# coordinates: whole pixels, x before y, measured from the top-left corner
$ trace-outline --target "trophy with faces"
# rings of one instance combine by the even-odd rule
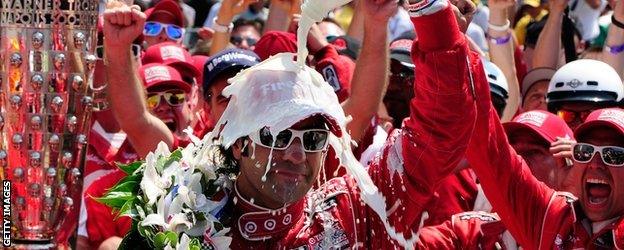
[[[87,137],[90,127],[90,115],[93,104],[92,78],[96,60],[94,53],[97,42],[98,0],[3,0],[0,12],[0,141],[0,177],[3,182],[3,246],[17,249],[53,249],[65,244],[67,237],[75,227],[66,225],[77,224],[82,188],[82,174],[87,146]]]

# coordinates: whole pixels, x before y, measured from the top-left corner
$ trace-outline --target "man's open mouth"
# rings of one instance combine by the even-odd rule
[[[597,207],[601,207],[605,205],[609,199],[612,190],[611,186],[607,180],[602,179],[588,178],[585,182],[585,186],[588,204]]]

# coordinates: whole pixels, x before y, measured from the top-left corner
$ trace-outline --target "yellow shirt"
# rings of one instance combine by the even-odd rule
[[[548,10],[543,10],[538,14],[537,18],[533,19],[530,15],[527,14],[522,17],[516,24],[515,29],[514,27],[514,32],[519,43],[520,44],[524,44],[526,36],[527,30],[527,26],[532,22],[540,21],[544,16],[548,14]]]
[[[347,31],[348,29],[354,14],[354,9],[349,5],[345,5],[347,6],[344,6],[339,10],[335,12],[335,18],[336,22],[340,25],[343,30]]]

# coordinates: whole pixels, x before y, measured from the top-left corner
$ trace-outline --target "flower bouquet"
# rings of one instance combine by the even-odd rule
[[[120,249],[136,249],[140,248],[161,249],[228,249],[231,241],[230,237],[226,236],[229,230],[226,226],[229,222],[230,213],[226,211],[231,207],[228,196],[233,184],[233,180],[238,170],[235,164],[229,164],[223,156],[220,147],[207,141],[201,141],[197,138],[192,138],[193,142],[184,148],[170,152],[165,144],[161,142],[155,151],[148,154],[144,161],[119,166],[128,176],[121,180],[102,197],[95,199],[118,212],[118,216],[127,216],[133,219],[132,228],[122,241]]]

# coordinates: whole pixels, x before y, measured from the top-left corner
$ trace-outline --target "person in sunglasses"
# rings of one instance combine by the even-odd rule
[[[579,126],[587,117],[593,111],[601,108],[614,107],[618,106],[620,101],[624,98],[624,87],[621,79],[616,71],[610,66],[604,62],[588,59],[583,59],[571,62],[563,66],[555,73],[550,81],[547,94],[547,104],[548,110],[560,116],[573,129]]]
[[[519,115],[509,122],[503,124],[509,143],[513,148],[526,162],[531,174],[539,181],[554,189],[567,191],[574,188],[570,186],[569,173],[571,166],[563,158],[555,157],[550,151],[551,144],[555,143],[558,138],[569,138],[573,136],[573,132],[562,119],[553,114],[543,111],[529,111]],[[420,237],[419,248],[424,249],[519,249],[516,241],[508,231],[497,214],[492,212],[492,208],[482,190],[480,190],[474,205],[474,211],[465,212],[454,214],[438,225],[423,228]],[[561,196],[573,196],[561,192]]]
[[[420,72],[414,84],[415,98],[411,100],[411,114],[402,131],[396,131],[384,149],[382,156],[369,166],[368,173],[360,166],[351,168],[353,174],[328,181],[317,191],[310,190],[320,173],[329,142],[337,146],[337,156],[350,165],[356,161],[350,152],[350,140],[345,128],[346,116],[333,90],[316,71],[308,67],[300,67],[293,61],[293,54],[280,54],[237,75],[224,91],[224,95],[232,98],[216,126],[215,136],[233,161],[227,161],[240,169],[232,195],[232,249],[330,248],[346,248],[389,249],[401,244],[414,244],[415,235],[426,216],[421,207],[431,195],[439,178],[452,170],[464,154],[475,120],[475,100],[471,90],[473,86],[488,87],[479,57],[469,51],[465,37],[459,29],[455,15],[458,9],[445,0],[437,0],[429,4],[414,3],[411,9],[416,30],[421,36],[414,50],[414,60]],[[387,30],[374,27],[387,22],[397,8],[395,1],[383,1],[366,0],[359,3],[363,6],[367,29],[376,29],[364,42],[386,42]],[[105,17],[112,39],[107,39],[107,45],[113,47],[109,52],[124,51],[135,27],[112,18],[124,14],[141,26],[141,13],[107,10]],[[131,72],[120,62],[110,73]],[[155,129],[144,126],[144,137],[156,137]],[[380,63],[387,79],[387,54]],[[367,206],[359,200],[372,198],[379,202],[367,201],[373,206]],[[411,241],[394,241],[404,236]],[[372,69],[378,65],[366,65]]]
[[[232,24],[234,24],[232,32],[230,36],[230,43],[236,47],[242,49],[250,50],[254,50],[256,44],[261,37],[260,31],[262,30],[260,21],[251,21],[242,19],[238,19]]]
[[[192,86],[184,81],[181,75],[175,68],[161,64],[147,64],[140,67],[138,71],[146,90],[146,105],[148,110],[164,123],[173,134],[175,145],[184,146],[188,141],[188,136],[183,131],[191,124],[190,98]]]
[[[574,159],[573,167],[569,170],[566,179],[568,190],[577,195],[578,199],[560,193],[541,182],[532,175],[527,164],[509,145],[503,127],[491,105],[477,104],[477,122],[466,156],[478,178],[482,187],[492,206],[519,244],[526,249],[613,249],[624,246],[621,219],[624,212],[623,185],[624,172],[620,168],[624,166],[623,152],[621,148],[624,144],[624,113],[619,109],[597,110],[590,114],[585,122],[575,130],[575,137],[581,144],[575,144],[572,151],[566,152],[560,156]],[[576,72],[564,71],[565,66],[558,73],[565,72],[569,74],[567,80],[555,75],[555,84],[561,82],[562,87],[569,84],[579,87],[583,85],[605,84],[604,80],[608,80],[599,75],[612,75],[606,68],[595,73],[583,68],[576,68]],[[477,87],[475,92],[478,99],[489,99],[489,90]],[[594,90],[595,97],[609,96],[613,98],[618,95]],[[580,79],[592,81],[573,81],[572,74]],[[596,64],[587,65],[591,69],[596,70]],[[615,79],[620,83],[616,73]]]
[[[144,15],[148,16],[143,28],[143,34],[145,43],[147,48],[159,43],[166,42],[172,42],[180,44],[182,43],[184,35],[184,16],[181,8],[175,0],[161,0],[153,7],[146,10]]]

